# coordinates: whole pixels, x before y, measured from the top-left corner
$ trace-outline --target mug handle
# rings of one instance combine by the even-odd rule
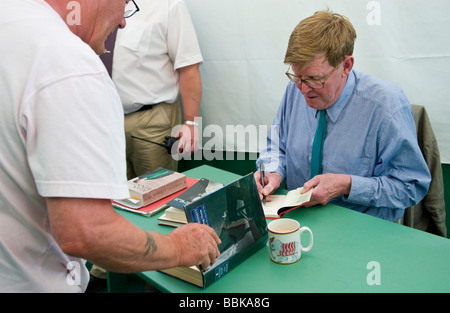
[[[300,236],[305,230],[308,231],[310,234],[310,241],[309,245],[305,248],[300,244],[301,250],[305,252],[307,252],[311,250],[313,245],[313,234],[310,228],[306,226],[304,226],[300,228]]]

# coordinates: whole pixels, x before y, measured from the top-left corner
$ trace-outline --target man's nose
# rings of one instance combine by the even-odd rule
[[[305,83],[300,80],[296,83],[297,88],[304,94],[312,90],[314,89],[310,87]]]

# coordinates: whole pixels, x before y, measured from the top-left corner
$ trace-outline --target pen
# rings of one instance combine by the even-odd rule
[[[160,171],[159,171],[155,173],[147,175],[148,176],[140,176],[136,178],[133,182],[135,183],[144,180],[150,180],[154,178],[156,178],[170,172],[170,170],[165,169]]]
[[[261,178],[261,184],[263,188],[265,187],[264,182],[264,171],[265,173],[264,165],[262,162],[260,166]],[[263,198],[262,201],[264,205],[266,202],[266,198],[263,194]]]

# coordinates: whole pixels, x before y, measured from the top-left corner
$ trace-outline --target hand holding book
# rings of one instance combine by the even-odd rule
[[[314,188],[314,192],[309,202],[306,206],[311,206],[319,204],[324,205],[328,203],[331,200],[342,195],[347,196],[349,195],[351,187],[351,176],[346,174],[341,174],[327,173],[325,174],[317,175],[308,181],[303,185],[303,192],[309,191]]]
[[[209,267],[209,265],[215,263],[216,259],[220,254],[218,246],[221,242],[214,229],[206,225],[195,223],[188,223],[188,224],[178,227],[167,235],[174,243],[177,252],[178,266],[202,265],[200,266],[205,269]]]

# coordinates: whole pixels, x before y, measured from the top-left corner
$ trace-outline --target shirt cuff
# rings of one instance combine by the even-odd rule
[[[353,175],[349,175],[351,176],[351,187],[350,192],[346,200],[349,202],[364,205],[370,205],[370,202],[373,198],[373,189],[371,186],[373,182],[370,178]]]

